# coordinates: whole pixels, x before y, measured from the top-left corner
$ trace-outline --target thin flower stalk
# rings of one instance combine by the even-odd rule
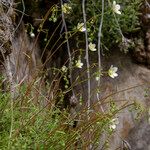
[[[100,49],[101,45],[101,39],[102,29],[103,23],[104,9],[104,0],[102,0],[102,12],[100,22],[98,36],[98,69],[100,70],[98,70],[100,73],[101,69],[101,47]],[[99,73],[98,87],[99,89],[100,85],[100,80],[101,76],[100,78],[101,74]],[[97,97],[98,102],[100,99],[99,91],[98,90]],[[104,111],[104,110],[101,104],[101,109],[103,113]]]
[[[85,59],[86,57],[87,70],[87,74],[88,82],[87,80],[88,84],[88,98],[87,105],[88,109],[87,114],[88,120],[90,120],[90,116],[89,112],[91,105],[91,99],[90,101],[91,97],[91,85],[90,81],[91,83],[90,78],[90,69],[89,71],[90,67],[89,58],[88,43],[88,35],[86,23],[86,19],[85,4],[85,0],[82,0],[82,7],[83,17],[84,25],[86,30],[85,31],[85,35],[86,49],[86,55]],[[91,135],[90,130],[88,134],[90,143],[91,143],[91,141]],[[90,144],[88,148],[89,149],[93,148],[92,147],[92,145]]]
[[[89,59],[88,44],[88,35],[87,30],[86,30],[85,31],[85,35],[86,49],[86,55],[85,59],[86,57],[87,70],[88,84],[88,98],[87,105],[89,110],[90,108],[91,102],[90,101],[91,95],[91,91],[90,76],[90,72],[89,67],[90,69]],[[82,0],[82,7],[83,15],[84,25],[85,29],[86,29],[87,29],[86,24],[86,19],[85,4],[85,0]]]
[[[66,23],[64,13],[62,10],[62,17],[63,25],[65,30],[66,38],[67,48],[69,59],[69,70],[70,82],[72,86],[72,60],[71,55],[70,46],[68,38],[68,32]],[[63,6],[63,1],[61,0],[61,6]],[[72,93],[74,96],[74,92],[72,88]]]

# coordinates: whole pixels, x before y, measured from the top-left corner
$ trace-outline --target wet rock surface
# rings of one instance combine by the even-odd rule
[[[150,150],[150,123],[146,120],[148,120],[148,117],[143,117],[145,118],[142,118],[140,122],[136,124],[134,128],[129,131],[129,134],[127,140],[131,148],[131,150]]]

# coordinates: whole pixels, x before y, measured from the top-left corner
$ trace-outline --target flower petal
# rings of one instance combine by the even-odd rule
[[[113,67],[112,69],[115,73],[116,71],[117,73],[118,69],[117,67]]]
[[[120,9],[120,5],[119,4],[115,4],[117,5],[115,6],[118,11]]]
[[[113,5],[116,5],[116,1],[113,1]]]

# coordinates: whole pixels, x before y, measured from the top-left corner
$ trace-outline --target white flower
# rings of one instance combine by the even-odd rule
[[[33,38],[35,37],[35,34],[32,32],[30,32],[30,37]]]
[[[117,2],[115,1],[113,1],[112,9],[115,13],[120,14],[121,14],[120,7],[120,5],[115,3]]]
[[[72,8],[71,8],[69,4],[65,3],[62,5],[62,9],[63,13],[68,14],[69,14]]]
[[[67,71],[68,68],[66,66],[62,66],[61,70],[64,72],[68,72]]]
[[[76,61],[76,67],[78,68],[82,68],[83,64],[80,59]]]
[[[92,51],[96,51],[97,49],[96,48],[96,44],[94,44],[90,42],[89,45],[88,45],[90,50]]]
[[[84,28],[84,23],[78,23],[77,25],[77,29],[81,32],[87,31],[86,30],[85,26]]]
[[[99,81],[100,79],[99,75],[98,77],[97,75],[95,78],[96,81]]]
[[[115,130],[117,126],[119,123],[119,122],[118,118],[115,118],[111,120],[110,125],[109,124],[110,129]]]
[[[113,67],[113,65],[111,65],[110,69],[108,71],[108,75],[112,78],[114,78],[118,76],[118,74],[116,73],[118,69],[117,67]]]

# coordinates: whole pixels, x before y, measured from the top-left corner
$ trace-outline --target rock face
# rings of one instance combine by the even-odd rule
[[[144,114],[147,114],[147,112],[150,107],[150,71],[147,67],[140,65],[134,63],[131,58],[130,55],[126,55],[122,54],[118,51],[119,52],[115,51],[116,52],[112,53],[110,58],[106,59],[103,60],[104,67],[108,68],[111,64],[118,67],[118,72],[119,76],[117,78],[113,79],[106,77],[102,78],[102,85],[103,91],[102,95],[108,95],[111,93],[116,93],[116,94],[110,97],[109,98],[109,99],[113,99],[117,104],[118,106],[122,104],[122,102],[126,102],[130,103],[134,101],[135,101],[140,104]],[[117,147],[117,145],[121,145],[121,142],[129,138],[129,143],[131,147],[131,149],[135,149],[136,150],[137,145],[137,149],[140,144],[141,150],[148,150],[150,145],[149,140],[150,142],[150,135],[147,133],[146,135],[147,130],[149,133],[150,125],[147,121],[149,116],[145,115],[147,116],[141,120],[143,121],[140,122],[136,120],[137,113],[136,111],[132,111],[131,112],[129,108],[126,108],[118,115],[119,119],[119,123],[117,127],[115,136],[112,139],[112,141],[110,150],[115,150]],[[146,142],[141,138],[147,138]],[[122,92],[118,92],[124,90],[122,89],[127,89]],[[137,141],[135,137],[137,137],[139,141]],[[135,147],[135,145],[132,143],[136,143],[136,145]]]
[[[147,65],[149,68],[150,66],[150,5],[150,1],[145,1],[141,7],[141,12],[142,14],[140,18],[141,20],[141,25],[143,32],[143,39],[141,40],[136,41],[137,45],[137,46],[134,51],[134,57],[137,62]]]
[[[39,47],[37,43],[36,44],[36,39],[32,39],[30,38],[29,37],[25,31],[25,28],[23,22],[20,26],[20,32],[19,32],[15,35],[18,35],[12,39],[12,53],[9,55],[10,59],[10,64],[13,76],[13,79],[16,84],[21,83],[19,82],[31,81],[38,70],[38,66],[40,65],[39,54]]]
[[[11,52],[11,43],[13,35],[13,31],[14,27],[12,21],[13,11],[12,4],[13,6],[13,0],[9,0],[9,1],[2,0],[0,3],[0,65],[2,65],[4,61],[5,60],[7,55]]]
[[[150,107],[150,70],[146,66],[137,64],[132,61],[132,57],[128,54],[124,54],[118,50],[111,51],[110,57],[102,57],[102,66],[104,71],[109,69],[111,65],[118,67],[118,76],[114,79],[107,76],[103,75],[101,79],[100,96],[100,103],[103,98],[107,97],[108,98],[102,101],[103,110],[107,110],[108,106],[104,102],[112,100],[118,107],[125,103],[129,103],[136,102],[141,105],[141,109],[142,109],[144,114],[147,114],[147,111]],[[139,122],[140,118],[136,120],[138,113],[136,110],[132,111],[128,108],[121,111],[116,117],[120,118],[119,119],[119,123],[115,133],[110,141],[110,150],[116,150],[119,146],[122,147],[124,146],[123,141],[127,141],[132,148],[131,149],[135,148],[133,143],[137,142],[134,138],[135,136],[138,137],[138,143],[142,150],[148,150],[149,142],[143,143],[142,137],[147,138],[147,141],[150,141],[150,136],[145,133],[149,130],[150,126],[147,121],[148,117],[143,118],[141,123]],[[76,90],[78,94],[82,95],[84,100],[87,101],[87,84],[83,83],[83,84],[76,86]],[[91,80],[91,88],[92,94],[91,103],[96,102],[97,100],[96,92],[97,86],[97,82],[94,76]],[[86,77],[86,72],[83,76],[84,68],[73,74],[78,76],[78,80],[81,81]],[[92,65],[92,63],[96,58],[90,61]],[[96,68],[91,71],[95,72]],[[138,136],[139,133],[142,136]],[[98,109],[101,111],[101,108]]]

